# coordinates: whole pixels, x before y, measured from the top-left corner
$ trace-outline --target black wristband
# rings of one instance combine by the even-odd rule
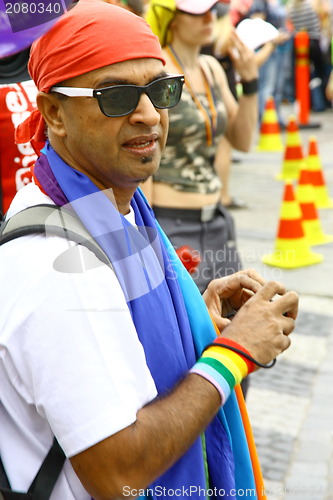
[[[260,79],[256,78],[250,81],[243,81],[241,82],[243,91],[243,95],[253,95],[257,93],[258,92],[259,84],[259,80]]]

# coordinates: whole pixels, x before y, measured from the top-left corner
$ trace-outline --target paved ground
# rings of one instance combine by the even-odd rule
[[[249,154],[234,153],[236,158],[241,159],[241,163],[233,165],[231,184],[233,194],[247,201],[251,206],[246,210],[233,210],[238,236],[238,245],[242,254],[244,266],[257,268],[267,279],[277,279],[283,281],[289,289],[295,289],[300,294],[300,310],[291,348],[281,356],[273,370],[263,370],[251,375],[251,383],[247,398],[248,406],[266,484],[267,496],[270,500],[333,500],[333,270],[333,243],[319,246],[312,249],[325,257],[322,263],[297,269],[287,270],[265,266],[261,261],[262,255],[273,252],[283,194],[283,183],[274,179],[282,168],[283,153],[259,153],[254,146]],[[316,135],[327,186],[333,199],[333,110],[311,115],[309,123],[322,123],[319,129],[300,129],[303,151],[306,155],[309,135]],[[326,234],[333,234],[333,209],[319,210],[319,219]],[[286,119],[295,111],[288,105],[284,107]],[[286,133],[280,135],[285,144]]]

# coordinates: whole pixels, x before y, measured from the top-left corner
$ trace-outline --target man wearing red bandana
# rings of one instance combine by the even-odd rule
[[[83,225],[107,257],[102,263],[89,248],[52,235],[28,235],[0,246],[0,267],[2,313],[0,317],[0,408],[2,427],[0,442],[3,465],[13,489],[27,492],[55,437],[66,459],[49,499],[54,500],[102,500],[129,497],[163,498],[244,497],[244,491],[253,491],[252,498],[265,498],[254,446],[238,384],[257,366],[266,366],[288,347],[297,312],[298,296],[276,282],[266,282],[254,269],[213,281],[202,296],[159,226],[139,186],[157,170],[168,131],[168,109],[178,104],[184,81],[182,75],[167,75],[159,42],[143,19],[119,7],[94,0],[82,0],[33,45],[28,69],[38,88],[37,109],[17,130],[17,141],[31,141],[39,157],[33,169],[33,182],[17,192],[6,219],[33,205],[45,204],[66,209]],[[212,0],[195,0],[199,9],[211,8]]]

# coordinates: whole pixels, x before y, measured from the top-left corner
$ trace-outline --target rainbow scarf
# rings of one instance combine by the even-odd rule
[[[163,395],[185,376],[207,344],[214,340],[216,333],[204,302],[195,284],[179,260],[172,246],[158,224],[150,207],[140,190],[136,191],[130,205],[134,211],[137,228],[133,227],[118,211],[110,199],[92,183],[88,177],[67,165],[47,143],[34,168],[35,181],[57,205],[64,205],[69,202],[85,226],[109,257],[122,288],[140,340],[144,348],[148,366],[156,385],[158,393]],[[174,494],[181,498],[203,499],[201,497],[243,499],[246,491],[251,492],[251,498],[258,499],[265,498],[252,438],[244,406],[241,412],[234,390],[227,402],[208,426],[205,432],[173,466],[149,486],[146,496],[150,498],[168,498]],[[259,472],[259,480],[254,479]]]

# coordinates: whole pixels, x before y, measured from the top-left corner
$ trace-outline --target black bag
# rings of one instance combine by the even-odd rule
[[[97,258],[109,266],[112,267],[108,258],[99,245],[93,239],[80,220],[72,211],[53,205],[44,204],[30,207],[19,212],[9,219],[2,222],[0,226],[0,245],[19,237],[31,234],[46,234],[59,236],[78,243],[85,246],[90,250],[94,252]],[[12,491],[0,456],[0,500],[48,500],[62,469],[66,456],[55,438],[53,444],[49,452],[41,466],[27,493]]]

